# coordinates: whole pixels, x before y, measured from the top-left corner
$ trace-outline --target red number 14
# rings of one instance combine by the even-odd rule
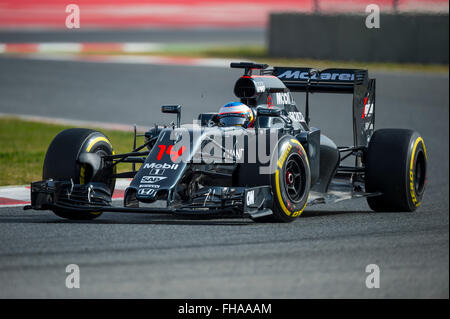
[[[160,148],[157,158],[157,160],[161,160],[162,157],[166,150],[166,153],[166,154],[170,155],[172,160],[172,161],[176,161],[177,158],[182,155],[182,154],[186,148],[187,147],[183,146],[177,151],[172,151],[173,145],[169,145],[169,147],[168,147],[165,145],[158,145],[159,149]],[[167,152],[166,149],[167,147]]]

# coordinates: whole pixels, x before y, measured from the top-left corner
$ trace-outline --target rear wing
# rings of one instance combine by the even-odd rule
[[[344,69],[332,68],[319,71],[312,68],[300,67],[273,67],[272,74],[280,79],[291,92],[322,93],[340,93],[353,94],[353,117],[354,147],[367,146],[370,139],[373,133],[375,117],[375,79],[369,79],[368,70],[358,69]]]
[[[364,84],[368,77],[368,70],[352,69],[325,69],[320,71],[310,68],[300,68],[278,67],[274,67],[273,71],[273,75],[277,76],[292,92],[303,92],[307,91],[308,81],[310,77],[309,92],[334,93],[353,93],[356,85]],[[313,71],[318,71],[312,74]]]

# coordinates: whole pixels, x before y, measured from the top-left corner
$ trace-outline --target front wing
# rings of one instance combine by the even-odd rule
[[[75,184],[71,181],[60,181],[46,180],[31,183],[31,205],[25,206],[24,209],[45,210],[61,210],[77,212],[111,212],[157,214],[169,214],[189,216],[201,216],[218,218],[227,217],[247,217],[256,218],[272,214],[272,193],[270,186],[247,187],[212,187],[202,191],[193,198],[185,202],[169,203],[166,208],[148,207],[127,207],[113,206],[110,191],[105,184],[92,182],[87,184]]]

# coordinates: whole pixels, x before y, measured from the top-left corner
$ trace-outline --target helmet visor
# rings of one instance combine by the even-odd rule
[[[244,125],[246,120],[245,116],[244,116],[240,114],[228,114],[220,117],[219,120],[222,126],[242,126]]]

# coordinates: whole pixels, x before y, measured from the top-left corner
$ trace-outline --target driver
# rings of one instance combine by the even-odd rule
[[[246,105],[240,102],[230,102],[220,108],[218,117],[219,119],[219,125],[224,126],[241,126],[244,128],[248,128],[253,126],[255,119],[252,109]]]

